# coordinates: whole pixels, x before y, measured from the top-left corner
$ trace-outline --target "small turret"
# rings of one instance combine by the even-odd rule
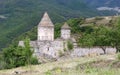
[[[69,25],[65,22],[63,26],[61,28],[61,38],[65,39],[69,39],[71,37],[70,34],[71,36],[71,31]]]

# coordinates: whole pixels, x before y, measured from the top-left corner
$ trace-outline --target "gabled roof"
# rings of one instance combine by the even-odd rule
[[[47,13],[46,11],[43,16],[43,17],[38,25],[39,26],[43,26],[47,27],[54,26],[52,22]]]
[[[63,26],[62,25],[62,29],[70,29],[69,25],[65,22]]]

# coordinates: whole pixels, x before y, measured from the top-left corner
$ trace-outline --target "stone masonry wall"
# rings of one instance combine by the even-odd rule
[[[46,40],[53,41],[54,39],[54,28],[52,27],[38,27],[38,40],[41,41]]]
[[[56,41],[43,41],[43,42],[42,41],[36,41],[36,45],[34,41],[34,45],[33,44],[30,45],[33,47],[34,50],[34,55],[36,55],[38,57],[41,56],[41,54],[43,55],[44,54],[46,55],[46,54],[54,58],[58,57],[59,56],[59,51],[63,51],[64,50],[64,43],[63,43],[64,41],[61,40],[61,41],[58,41],[56,40]],[[34,45],[35,45],[35,46]],[[37,45],[37,46],[36,46]]]
[[[91,48],[81,48],[77,47],[79,48],[74,48],[73,52],[71,54],[72,57],[77,57],[86,56],[92,54],[100,55],[105,53],[104,52],[101,48],[97,47]],[[115,54],[116,53],[116,49],[111,47],[107,47],[106,49],[106,53],[109,54]]]
[[[61,32],[61,38],[66,39],[70,39],[70,30],[68,29],[62,29]]]
[[[58,40],[52,41],[31,41],[30,44],[34,51],[34,55],[38,57],[38,58],[42,56],[46,56],[46,55],[51,58],[58,58],[59,57],[59,53],[61,50],[64,54],[64,48],[68,49],[67,48],[67,42],[59,39]],[[89,48],[85,48],[75,47],[71,53],[70,55],[73,57],[77,57],[86,56],[94,54],[99,55],[104,54],[104,50],[103,52],[102,48],[98,47]],[[106,49],[106,53],[109,54],[115,54],[116,52],[116,48],[108,47]],[[19,44],[19,46],[24,46],[24,42],[22,41],[20,41]]]

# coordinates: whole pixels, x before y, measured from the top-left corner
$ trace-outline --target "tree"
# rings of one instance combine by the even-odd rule
[[[77,19],[70,19],[66,22],[69,24],[71,28],[71,32],[74,34],[78,33],[82,30],[80,30],[80,25],[86,20],[83,18],[79,18]]]
[[[60,37],[60,34],[61,30],[60,32],[61,28],[61,26],[64,24],[56,23],[55,26],[55,36],[54,37],[56,38]]]
[[[24,41],[24,48],[23,46],[24,50],[24,55],[26,60],[26,64],[29,65],[31,64],[31,59],[33,56],[33,51],[30,45],[30,39],[28,38],[27,37]]]
[[[110,39],[109,35],[110,29],[104,26],[102,26],[98,27],[93,33],[92,32],[93,36],[95,36],[95,41],[94,46],[99,46],[101,48],[103,48],[101,49],[105,52],[103,53],[106,54],[106,47],[109,46],[110,46]]]
[[[81,38],[79,40],[79,45],[84,47],[85,46],[90,47],[95,46],[99,46],[101,48],[103,48],[101,49],[105,52],[103,53],[106,54],[106,47],[109,46],[110,46],[110,40],[109,33],[110,29],[104,26],[100,26],[96,28],[94,28],[94,29],[91,33],[87,33],[87,32],[83,34]]]
[[[24,40],[24,47],[19,46],[15,45],[11,45],[10,47],[4,49],[3,52],[3,56],[5,63],[6,63],[5,68],[7,68],[7,69],[16,67],[28,65],[36,63],[37,65],[38,61],[37,58],[33,57],[33,51],[31,50],[30,43],[29,41],[31,40],[27,38]]]
[[[116,48],[116,53],[120,52],[120,17],[110,32],[109,36],[111,39],[111,45]]]
[[[83,35],[79,40],[78,44],[80,45],[78,46],[87,47],[92,47],[94,44],[95,40],[94,36],[93,36],[90,34],[83,34]]]
[[[23,49],[24,48],[15,46],[10,46],[10,47],[3,50],[3,56],[5,63],[6,63],[5,68],[10,68],[17,67],[21,65],[22,67],[24,64],[25,63],[21,63],[24,62],[24,58],[22,56],[21,58],[23,51],[22,53]],[[18,63],[18,61],[19,61],[19,62]],[[22,61],[22,60],[23,60],[23,61]]]

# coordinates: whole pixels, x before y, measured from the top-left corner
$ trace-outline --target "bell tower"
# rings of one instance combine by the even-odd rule
[[[66,23],[62,26],[61,31],[61,38],[65,39],[69,39],[71,37],[70,34],[71,36],[71,31],[69,25],[65,22]]]
[[[43,17],[38,25],[38,39],[37,37],[38,41],[54,41],[54,26],[52,22],[47,13],[46,11],[43,16]]]

